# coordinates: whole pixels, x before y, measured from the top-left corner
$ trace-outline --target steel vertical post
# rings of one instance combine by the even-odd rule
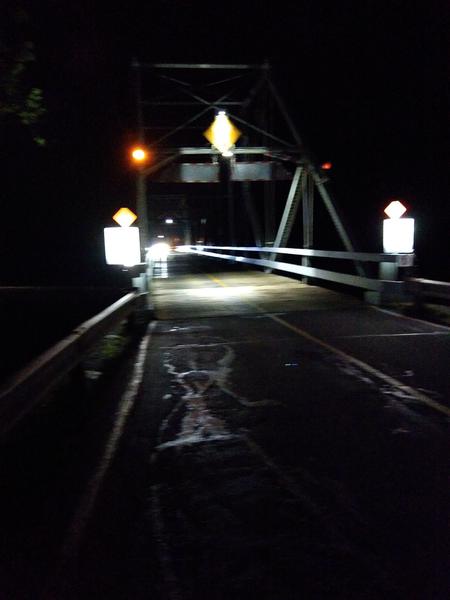
[[[230,159],[226,159],[226,166],[225,170],[226,176],[226,188],[228,207],[228,223],[229,239],[232,246],[236,246],[236,238],[235,215],[235,201],[233,193],[233,184],[231,176],[231,168]]]
[[[139,170],[136,181],[136,210],[138,217],[138,224],[140,232],[141,256],[145,256],[145,249],[148,245],[148,215],[146,191],[147,192],[146,177],[143,171]]]
[[[144,169],[140,168],[137,173],[136,180],[136,210],[138,217],[138,224],[140,232],[141,254],[141,259],[145,257],[145,249],[148,245],[148,220],[147,197],[146,175]],[[135,70],[135,85],[137,109],[137,116],[138,138],[140,144],[145,145],[145,139],[143,118],[141,90],[141,82],[140,65],[135,59],[132,66]]]
[[[311,186],[311,178],[307,169],[305,169],[303,175],[301,183],[302,187],[302,214],[303,236],[303,248],[308,249],[312,248],[313,230],[312,194],[313,186]],[[308,267],[310,266],[310,258],[306,256],[302,256],[302,265]],[[303,282],[308,284],[308,278],[303,276]]]

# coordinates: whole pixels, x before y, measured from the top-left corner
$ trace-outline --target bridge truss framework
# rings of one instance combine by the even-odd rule
[[[314,244],[314,205],[316,196],[322,201],[345,249],[349,252],[355,252],[354,244],[329,189],[327,175],[315,162],[303,141],[271,76],[271,68],[267,62],[261,65],[239,64],[193,64],[165,63],[147,64],[134,61],[133,66],[136,94],[139,141],[147,146],[156,158],[155,162],[138,173],[137,204],[145,246],[148,231],[147,208],[147,183],[221,183],[227,199],[228,238],[231,245],[236,246],[234,183],[239,182],[242,187],[242,195],[256,246],[286,247],[301,206],[302,243],[303,249],[312,249]],[[232,158],[225,158],[205,141],[201,134],[219,110],[225,110],[234,123],[245,132],[234,149]],[[291,182],[280,221],[275,228],[275,182],[282,180]],[[264,229],[261,225],[261,211],[257,207],[251,192],[251,182],[264,182]],[[197,132],[195,139],[204,141],[203,145],[192,146],[192,130]],[[365,276],[363,264],[354,262],[358,275]],[[305,255],[302,260],[303,266],[309,266],[311,260]],[[275,260],[277,255],[275,250],[271,255],[271,260]]]

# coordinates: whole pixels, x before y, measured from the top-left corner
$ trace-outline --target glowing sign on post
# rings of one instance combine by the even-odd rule
[[[386,208],[384,212],[390,217],[383,221],[383,251],[386,253],[411,253],[414,249],[414,218],[401,218],[406,211],[406,209],[402,203],[398,201],[392,201]]]
[[[129,227],[137,219],[137,215],[135,214],[129,209],[125,207],[121,207],[112,217],[115,222],[116,222],[122,227]]]
[[[225,157],[229,157],[233,155],[231,149],[241,135],[241,132],[235,127],[226,114],[225,111],[219,111],[210,127],[204,132],[204,135],[209,142]]]
[[[133,266],[140,263],[140,240],[138,227],[109,227],[104,229],[105,256],[107,264],[116,265]]]
[[[104,228],[105,255],[107,264],[115,265],[132,266],[140,263],[140,244],[139,227],[129,227],[138,218],[129,208],[121,207],[113,216],[113,220],[118,223],[121,227],[114,227]]]
[[[397,219],[403,216],[406,211],[406,208],[400,201],[396,200],[390,203],[384,210],[385,214],[391,219]]]

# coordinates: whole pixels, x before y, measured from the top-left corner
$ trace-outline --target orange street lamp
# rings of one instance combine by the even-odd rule
[[[141,165],[145,164],[149,159],[149,152],[144,147],[140,146],[137,146],[132,148],[131,153],[131,157],[134,163]]]

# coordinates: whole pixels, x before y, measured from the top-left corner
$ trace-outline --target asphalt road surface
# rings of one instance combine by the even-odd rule
[[[61,551],[45,587],[45,598],[102,598],[175,600],[270,598],[274,599],[443,599],[449,596],[449,445],[448,441],[450,329],[367,307],[356,299],[280,277],[246,270],[235,271],[187,257],[171,258],[152,288],[156,316],[133,359],[110,432],[69,523]]]

